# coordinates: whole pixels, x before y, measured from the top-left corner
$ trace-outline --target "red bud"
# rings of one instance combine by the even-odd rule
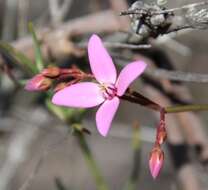
[[[54,78],[59,76],[61,72],[59,68],[57,67],[49,67],[47,68],[42,71],[42,75],[46,76],[44,77]]]
[[[50,88],[52,84],[52,80],[43,76],[44,75],[39,74],[37,75],[36,75],[31,79],[28,81],[25,87],[26,90],[31,91],[46,91]]]

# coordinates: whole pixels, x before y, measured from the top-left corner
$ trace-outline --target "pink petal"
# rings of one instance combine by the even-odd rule
[[[88,52],[91,69],[97,81],[98,81],[101,83],[115,83],[116,79],[117,76],[115,67],[113,63],[112,59],[105,48],[101,40],[98,36],[94,34],[90,39],[88,45]]]
[[[115,97],[111,100],[106,100],[101,106],[98,110],[96,114],[96,120],[97,128],[99,132],[102,136],[107,136],[109,130],[111,126],[112,121],[118,108],[120,101],[118,97]]]
[[[84,108],[88,108],[96,106],[100,104],[104,101],[104,98],[100,89],[99,85],[95,83],[89,82],[81,82],[83,83],[78,83],[65,88],[64,89],[59,91],[53,96],[52,101],[54,104],[59,105],[71,107]]]
[[[162,167],[163,163],[159,162],[155,163],[153,164],[155,165],[151,165],[149,164],[150,171],[153,178],[156,179],[159,174]]]
[[[129,64],[123,68],[118,78],[116,83],[117,89],[117,94],[118,96],[122,96],[125,92],[129,86],[137,77],[143,73],[146,67],[147,66],[145,62],[141,61],[137,61]]]
[[[150,154],[149,165],[150,171],[153,178],[156,179],[156,178],[159,174],[164,162],[164,153],[160,146],[161,145],[156,145],[153,149]]]

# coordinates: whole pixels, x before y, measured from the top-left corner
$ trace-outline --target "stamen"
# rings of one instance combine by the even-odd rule
[[[105,99],[111,100],[112,99],[116,96],[117,92],[117,90],[115,86],[116,85],[110,84],[105,84],[101,85],[101,90],[103,91],[103,95]]]

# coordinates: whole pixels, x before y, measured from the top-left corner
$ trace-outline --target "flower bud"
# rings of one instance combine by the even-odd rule
[[[36,75],[31,79],[28,81],[25,87],[26,90],[29,91],[46,91],[50,88],[52,84],[52,80],[43,76],[44,75],[39,74],[37,75]]]
[[[42,75],[46,76],[44,77],[54,78],[59,76],[61,72],[59,68],[57,67],[49,67],[47,68],[42,71]]]
[[[161,124],[160,125],[157,130],[157,134],[156,141],[159,145],[162,145],[166,139],[167,138],[167,134],[166,130],[165,125]]]
[[[156,179],[157,175],[158,176],[161,169],[163,165],[164,161],[164,153],[158,144],[157,146],[155,146],[152,150],[150,154],[149,165],[150,171],[153,178]]]

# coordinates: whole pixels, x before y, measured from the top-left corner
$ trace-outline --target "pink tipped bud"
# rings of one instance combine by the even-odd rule
[[[163,165],[164,159],[164,153],[160,147],[161,146],[155,146],[151,152],[150,154],[149,165],[150,171],[153,178],[156,179],[157,175],[158,176]]]
[[[54,78],[59,76],[61,72],[59,68],[57,67],[49,67],[45,69],[41,72],[42,74],[42,75],[46,76],[44,77]]]
[[[44,91],[48,90],[51,86],[52,84],[52,80],[43,76],[44,75],[39,74],[37,75],[36,75],[31,79],[28,81],[25,87],[26,90],[29,91]]]

